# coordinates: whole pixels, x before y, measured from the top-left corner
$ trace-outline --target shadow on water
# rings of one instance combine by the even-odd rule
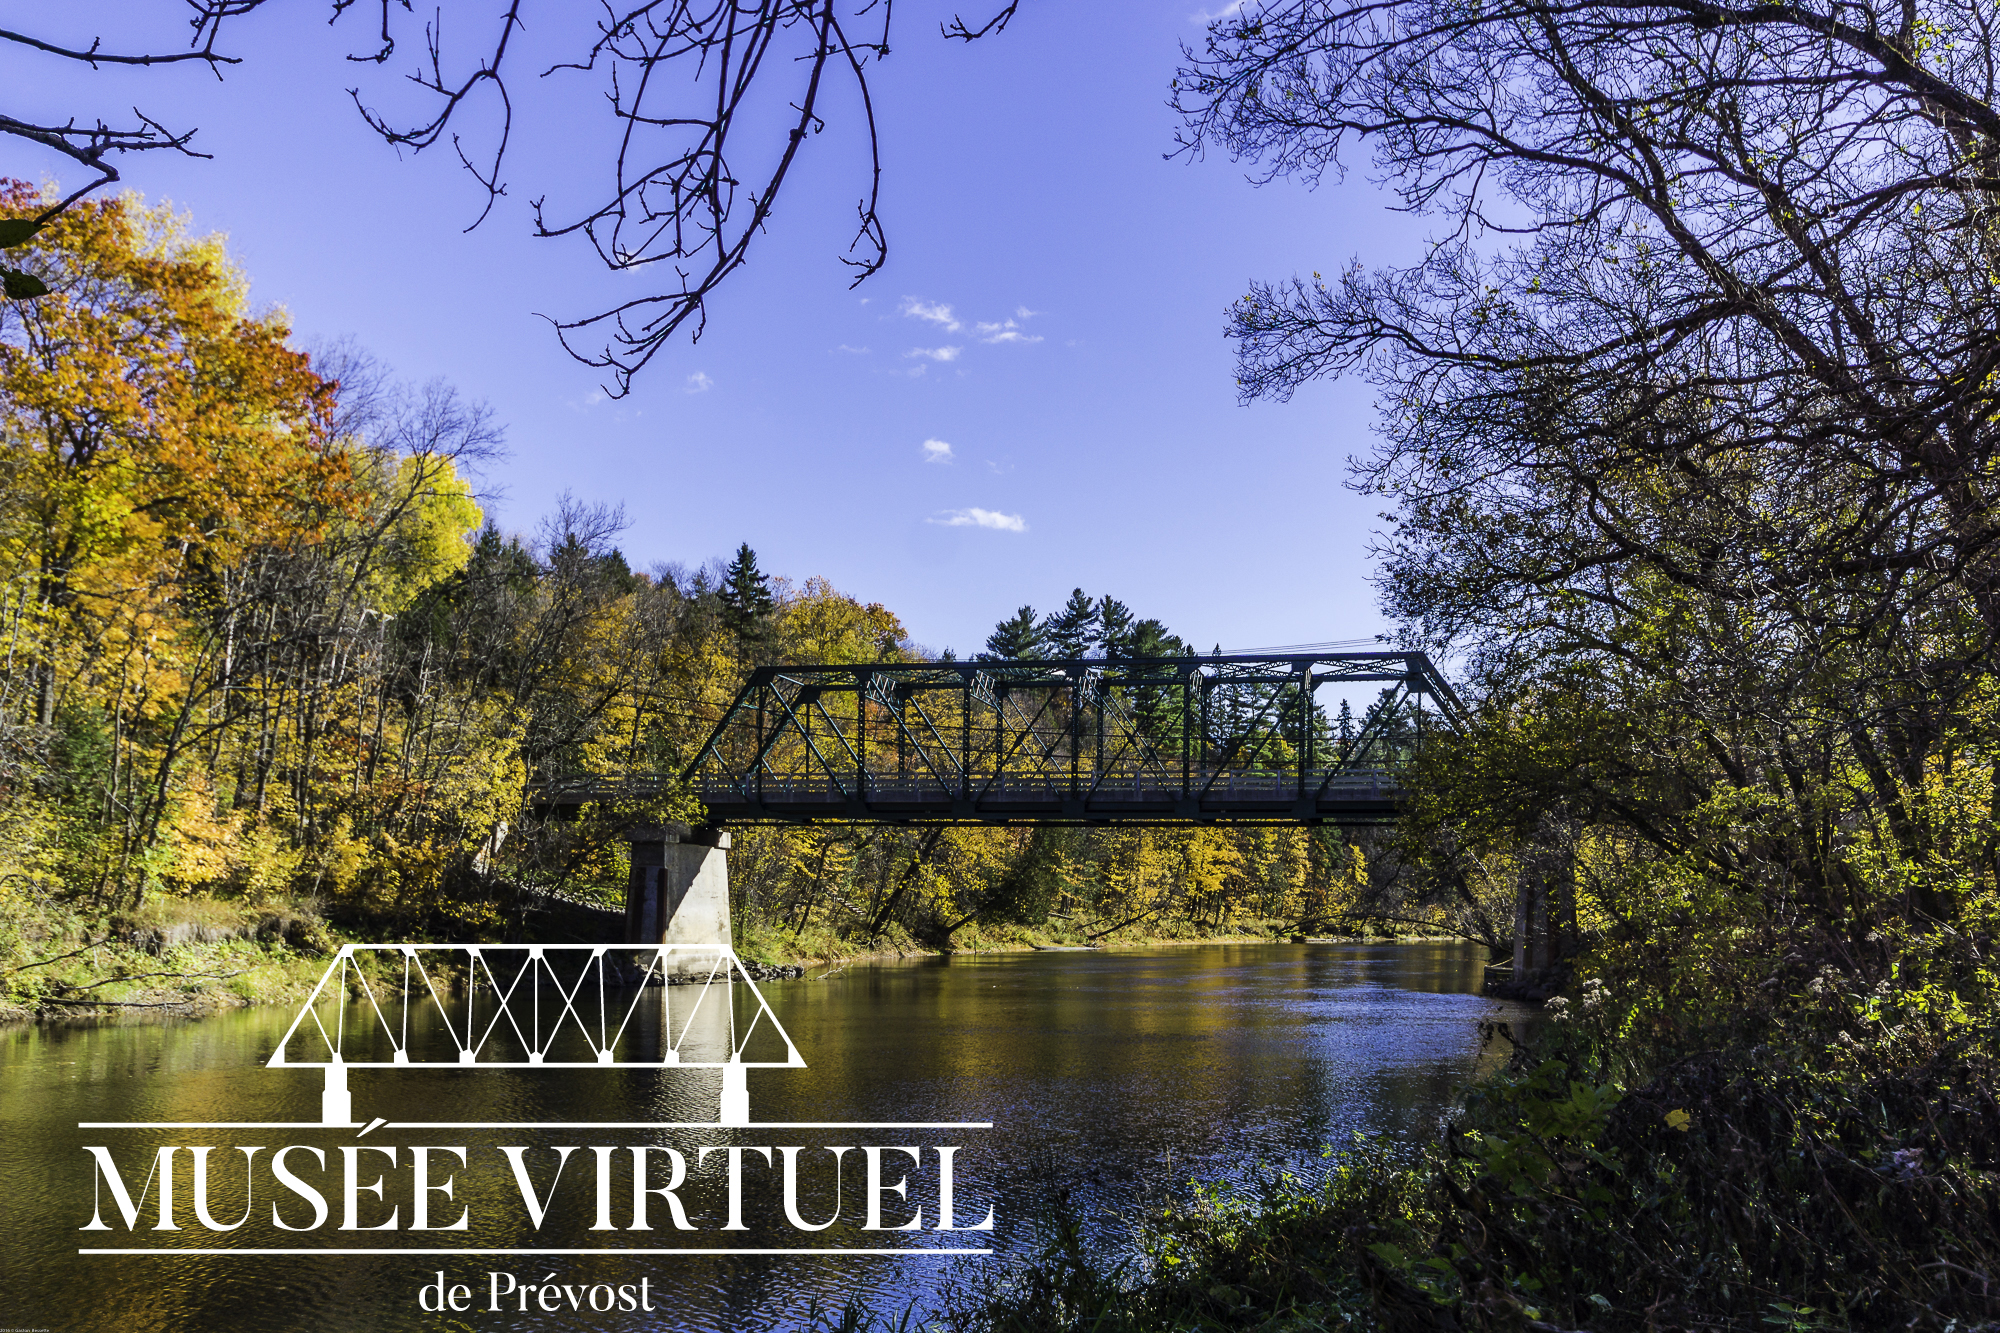
[[[761,988],[809,1066],[749,1074],[755,1122],[993,1122],[991,1130],[661,1129],[319,1129],[319,1071],[261,1068],[291,1022],[291,1012],[247,1011],[185,1023],[19,1028],[0,1038],[0,1115],[9,1143],[0,1167],[13,1253],[5,1325],[70,1330],[510,1328],[756,1329],[797,1327],[810,1305],[838,1310],[850,1297],[895,1312],[933,1292],[956,1261],[943,1257],[709,1255],[80,1256],[79,1248],[877,1248],[989,1246],[999,1255],[1031,1253],[1053,1198],[1083,1210],[1092,1243],[1115,1255],[1133,1216],[1185,1191],[1189,1179],[1247,1181],[1263,1166],[1318,1165],[1320,1147],[1363,1132],[1421,1136],[1445,1115],[1458,1091],[1503,1057],[1480,1049],[1477,1021],[1497,1011],[1520,1027],[1529,1012],[1477,995],[1484,953],[1468,944],[1243,946],[983,955],[850,967],[831,980],[772,983]],[[426,1122],[714,1122],[720,1073],[630,1067],[574,1070],[357,1069],[349,1075],[357,1119]],[[111,1231],[87,1231],[97,1175],[86,1145],[109,1146],[137,1195],[159,1146],[211,1144],[210,1218],[241,1228],[218,1234],[193,1220],[187,1151],[180,1154],[174,1230],[155,1229],[157,1196],[147,1196],[131,1230],[107,1193],[97,1205]],[[520,1283],[646,1287],[655,1312],[487,1308],[496,1271]],[[664,1195],[649,1198],[651,1231],[632,1231],[631,1148],[654,1144],[685,1156],[687,1232],[673,1227]],[[798,1146],[798,1213],[819,1232],[786,1223],[775,1169],[743,1153],[742,1230],[728,1230],[727,1153],[697,1151],[727,1145]],[[429,1195],[431,1226],[466,1212],[464,1231],[412,1231],[412,1146],[466,1147],[452,1196]],[[909,1205],[926,1210],[924,1230],[887,1231],[910,1214],[893,1189],[880,1195],[882,1229],[865,1229],[863,1144],[914,1146],[922,1156],[882,1152],[882,1184],[910,1175]],[[272,1184],[270,1156],[289,1143],[325,1151],[291,1153],[291,1166],[326,1195],[329,1217],[318,1230],[285,1231],[313,1220],[307,1200]],[[936,1231],[936,1147],[955,1144],[956,1219],[965,1226],[994,1209],[994,1231]],[[78,1121],[282,1121],[300,1128],[210,1130],[78,1129]],[[440,1272],[476,1293],[463,1316],[426,1314],[418,1292]],[[343,1147],[357,1150],[357,1227],[398,1214],[397,1230],[344,1231]],[[533,1186],[552,1202],[535,1226],[500,1146],[519,1146]],[[612,1230],[598,1230],[597,1167],[609,1164]],[[263,1145],[249,1200],[240,1146]],[[661,1017],[651,1000],[633,1040],[648,1046]],[[670,1158],[653,1151],[648,1184],[667,1185]],[[434,1182],[457,1169],[433,1150]]]

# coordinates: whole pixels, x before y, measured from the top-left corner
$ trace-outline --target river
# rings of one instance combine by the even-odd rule
[[[1460,1091],[1501,1057],[1480,1047],[1481,1017],[1533,1021],[1527,1009],[1478,996],[1483,950],[1460,944],[1312,944],[990,954],[850,966],[832,978],[769,983],[760,988],[809,1067],[750,1073],[751,1127],[652,1129],[651,1124],[715,1120],[720,1075],[708,1070],[354,1070],[350,1080],[356,1119],[393,1122],[370,1133],[319,1129],[319,1071],[263,1068],[293,1013],[251,1009],[193,1021],[14,1028],[0,1036],[0,1186],[10,1258],[0,1327],[87,1330],[783,1329],[852,1298],[891,1313],[936,1294],[939,1282],[1034,1251],[1050,1200],[1066,1196],[1108,1255],[1119,1252],[1134,1213],[1185,1192],[1189,1179],[1243,1182],[1270,1167],[1322,1170],[1321,1145],[1348,1143],[1355,1132],[1418,1135],[1436,1124]],[[649,1195],[651,1231],[634,1231],[632,1157],[649,1162],[648,1188],[670,1185],[668,1146],[687,1162],[678,1193]],[[780,1170],[754,1149],[794,1147],[799,1221],[828,1228],[804,1230],[780,1206]],[[158,1229],[157,1193],[139,1197],[165,1145],[175,1184],[171,1230]],[[252,1129],[79,1129],[79,1122],[299,1122]],[[687,1253],[691,1250],[991,1250],[990,1255]],[[208,1227],[192,1215],[192,1147],[208,1144]],[[288,1165],[328,1211],[318,1228],[310,1197],[273,1181],[272,1155],[295,1143]],[[763,1128],[807,1121],[991,1125],[987,1128],[866,1129]],[[428,1231],[414,1231],[416,1145],[429,1145]],[[89,1146],[116,1165],[136,1202],[129,1227]],[[937,1230],[941,1161],[952,1160],[954,1231]],[[727,1228],[729,1159],[738,1160],[741,1229]],[[375,1254],[249,1254],[247,1250],[381,1249]],[[510,1254],[411,1255],[411,1248],[508,1250]],[[509,1128],[420,1129],[402,1122],[506,1124]],[[870,1166],[879,1230],[865,1228]],[[681,1201],[692,1231],[672,1226],[671,1201]],[[545,1252],[675,1249],[671,1254]],[[919,1230],[890,1231],[917,1211]]]

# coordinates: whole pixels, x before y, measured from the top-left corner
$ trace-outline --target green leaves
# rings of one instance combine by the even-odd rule
[[[1406,1271],[1411,1265],[1411,1259],[1401,1248],[1386,1242],[1378,1242],[1367,1246],[1368,1250],[1387,1266],[1398,1271]]]
[[[28,272],[7,267],[0,267],[0,288],[4,288],[5,298],[12,300],[25,300],[47,295],[50,289],[41,279]],[[0,249],[11,249],[24,245],[43,229],[44,222],[33,218],[0,218]]]
[[[50,289],[41,279],[27,272],[0,267],[0,286],[4,286],[5,297],[12,300],[32,299],[48,294]]]

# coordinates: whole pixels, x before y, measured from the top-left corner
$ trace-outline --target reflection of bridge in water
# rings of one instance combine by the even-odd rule
[[[820,821],[887,823],[1384,823],[1393,821],[1401,795],[1400,774],[1435,725],[1456,726],[1463,710],[1450,686],[1422,653],[1332,652],[1315,654],[859,664],[759,668],[735,698],[682,776],[708,808],[710,825]],[[544,811],[653,792],[660,784],[580,777],[543,786],[535,799]],[[1329,714],[1320,694],[1371,683],[1385,688],[1344,728]]]

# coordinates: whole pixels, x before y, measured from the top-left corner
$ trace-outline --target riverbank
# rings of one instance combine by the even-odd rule
[[[325,972],[327,957],[347,941],[369,938],[331,925],[301,902],[242,903],[194,898],[157,899],[139,912],[106,916],[45,903],[0,915],[0,1022],[146,1017],[187,1018],[252,1004],[298,1004]],[[1144,949],[1221,944],[1271,944],[1298,941],[1283,921],[1231,921],[1218,926],[1193,923],[1121,923],[1109,931],[1092,922],[1054,920],[1039,927],[989,923],[954,931],[949,949],[923,943],[897,925],[871,941],[823,929],[795,933],[752,916],[739,919],[734,930],[737,953],[761,980],[777,981],[796,968],[808,979],[867,961],[1046,950]],[[1382,931],[1310,938],[1329,943],[1413,943],[1453,938]],[[612,918],[598,912],[582,927],[596,939]]]
[[[1800,1333],[2000,1328],[2000,1047],[1987,938],[1937,931],[1908,937],[1861,969],[1800,948],[1779,957],[1761,985],[1727,987],[1732,1006],[1704,1016],[1660,986],[1654,954],[1628,955],[1626,968],[1592,967],[1519,1045],[1506,1024],[1481,1023],[1482,1036],[1510,1051],[1504,1071],[1469,1087],[1445,1124],[1404,1138],[1362,1135],[1327,1148],[1323,1170],[1269,1171],[1246,1187],[1190,1182],[1182,1196],[1140,1218],[1138,1255],[1114,1264],[1086,1244],[1088,1211],[1065,1197],[1044,1221],[1045,1247],[1025,1262],[995,1268],[921,1312],[920,1327],[964,1333],[1182,1333],[1220,1329],[1532,1330],[1607,1333],[1778,1328]],[[855,1309],[836,1325],[853,1333],[884,1333],[909,1323]]]
[[[236,904],[193,899],[172,900],[132,913],[109,915],[85,913],[50,904],[0,917],[0,1022],[112,1017],[191,1017],[250,1005],[301,1001],[325,972],[326,956],[339,947],[340,937],[315,914],[292,903]]]
[[[1095,922],[1052,921],[1040,926],[993,924],[966,927],[953,932],[949,947],[923,942],[896,925],[871,941],[818,928],[800,932],[752,918],[738,921],[734,927],[737,952],[744,960],[776,965],[845,965],[871,960],[1050,950],[1151,948],[1224,944],[1330,943],[1463,943],[1462,937],[1424,933],[1398,923],[1362,922],[1353,934],[1298,935],[1289,923],[1276,920],[1235,920],[1216,926],[1194,923],[1121,924],[1107,931]]]

